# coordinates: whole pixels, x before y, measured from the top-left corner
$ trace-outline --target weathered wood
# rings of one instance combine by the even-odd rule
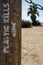
[[[3,11],[3,7],[2,3],[3,5],[2,0],[0,0],[0,65],[6,65],[6,60],[4,59],[6,59],[4,55],[3,54],[3,21],[2,17]]]
[[[2,19],[0,19],[0,30],[1,32],[0,32],[0,65],[21,65],[21,0],[4,0],[2,1],[2,5],[3,3],[7,3],[8,2],[10,6],[9,8],[11,9],[9,11],[10,12],[10,15],[9,15],[9,24],[8,25],[9,25],[9,33],[10,35],[9,35],[9,53],[3,53],[3,32],[5,31],[3,30],[3,20]],[[12,35],[12,23],[14,23],[15,24],[16,35],[14,36]],[[3,10],[0,11],[0,13],[2,13],[3,14]],[[2,6],[3,7],[3,6]],[[3,9],[3,8],[2,8]],[[1,22],[2,21],[2,22]]]

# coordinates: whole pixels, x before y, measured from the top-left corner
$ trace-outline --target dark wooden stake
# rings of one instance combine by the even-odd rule
[[[2,0],[4,1],[0,0],[1,6],[0,4],[1,8],[0,6],[0,12],[1,14],[0,15],[2,15],[0,18],[0,65],[21,65],[21,0]],[[9,51],[8,49],[9,52],[4,53],[3,50],[3,44],[4,46],[3,42],[4,30],[4,25],[6,25],[6,27],[9,26],[9,47]],[[9,4],[9,23],[5,24],[7,23],[2,23],[4,22],[3,17],[4,19],[3,12],[3,2],[4,4],[8,3]],[[4,37],[7,37],[8,35],[6,36]],[[7,46],[6,44],[5,48]],[[6,8],[8,7],[6,4],[7,7]],[[14,24],[14,25],[13,26],[13,24]]]

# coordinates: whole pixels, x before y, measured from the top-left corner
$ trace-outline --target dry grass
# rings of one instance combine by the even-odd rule
[[[39,27],[41,26],[37,27],[35,27],[22,29],[22,59],[21,62],[22,60],[21,65],[43,65],[43,26]]]

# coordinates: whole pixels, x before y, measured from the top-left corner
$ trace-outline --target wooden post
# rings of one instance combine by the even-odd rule
[[[1,14],[0,15],[2,15],[0,18],[0,32],[1,30],[0,35],[0,65],[21,65],[21,0],[2,0],[4,1],[0,0],[1,5],[0,6],[3,6],[1,7],[0,8],[1,8],[0,12]]]

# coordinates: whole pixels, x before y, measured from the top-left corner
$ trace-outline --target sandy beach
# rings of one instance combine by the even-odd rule
[[[21,53],[22,51],[22,55],[21,58],[22,56],[21,61],[21,65],[43,65],[43,26],[39,26],[35,27],[34,26],[31,28],[22,28],[22,49]]]

